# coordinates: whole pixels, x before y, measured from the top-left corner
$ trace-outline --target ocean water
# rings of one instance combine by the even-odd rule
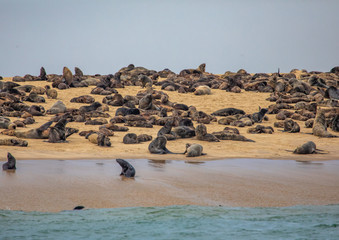
[[[92,209],[77,211],[65,211],[57,213],[12,211],[8,210],[0,210],[0,239],[63,239],[140,239],[178,239],[182,240],[189,239],[306,239],[339,239],[339,205],[329,205],[325,206],[300,206],[276,208],[245,208],[223,207],[182,206],[122,208],[110,209]]]

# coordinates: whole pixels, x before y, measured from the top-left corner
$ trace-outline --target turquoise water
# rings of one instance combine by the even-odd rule
[[[30,212],[0,210],[0,239],[120,239],[178,239],[182,240],[189,239],[318,239],[339,239],[339,205],[330,205],[326,206],[301,206],[278,208],[241,208],[219,207],[183,206],[123,208],[109,209],[91,209],[79,211],[67,211],[56,213]]]

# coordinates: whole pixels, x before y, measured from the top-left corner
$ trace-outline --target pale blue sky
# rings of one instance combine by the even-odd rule
[[[72,71],[76,65],[86,74],[103,74],[114,73],[130,63],[159,71],[167,67],[176,73],[185,68],[194,68],[203,63],[207,64],[206,71],[214,73],[223,73],[228,70],[235,71],[242,68],[250,72],[275,72],[279,66],[282,72],[288,72],[294,68],[310,70],[328,71],[333,67],[339,65],[339,0],[321,0],[315,1],[297,0],[264,0],[260,1],[250,0],[219,1],[215,0],[194,1],[176,0],[171,1],[151,0],[124,0],[118,1],[88,0],[0,0],[0,76],[9,76],[29,74],[38,75],[40,67],[44,66],[47,72],[61,74],[63,66],[68,66]]]

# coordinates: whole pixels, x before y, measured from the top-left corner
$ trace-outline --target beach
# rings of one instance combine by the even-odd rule
[[[173,152],[178,153],[184,153],[186,143],[198,143],[202,145],[206,154],[191,160],[215,160],[229,158],[255,158],[304,160],[310,161],[319,160],[333,160],[339,158],[339,140],[335,138],[321,138],[311,135],[313,128],[305,128],[303,121],[297,121],[301,127],[300,133],[286,133],[275,127],[273,134],[250,134],[246,132],[249,127],[237,128],[240,134],[256,142],[228,141],[212,142],[200,141],[195,138],[179,139],[167,142],[167,148]],[[25,159],[110,159],[118,158],[142,159],[156,159],[163,160],[170,159],[181,160],[188,159],[183,155],[158,155],[150,154],[148,150],[149,142],[129,145],[122,142],[124,136],[128,133],[134,133],[138,134],[146,133],[155,138],[161,126],[155,125],[151,128],[129,127],[129,132],[114,132],[114,136],[110,137],[112,146],[107,148],[98,146],[91,143],[83,137],[75,133],[67,139],[69,143],[49,143],[41,139],[28,139],[28,148],[0,146],[0,151],[5,153],[0,156],[0,160],[6,160],[6,152],[10,151],[18,160]],[[253,113],[258,111],[259,106],[263,108],[274,103],[264,100],[269,97],[270,93],[252,92],[244,91],[237,93],[228,92],[217,89],[212,89],[212,94],[199,96],[190,93],[182,94],[177,92],[165,91],[169,96],[170,102],[183,103],[188,106],[193,105],[200,111],[210,114],[216,110],[231,107],[241,109],[248,113]],[[105,96],[89,94],[94,86],[83,88],[71,88],[63,90],[58,90],[58,99],[46,99],[46,103],[39,103],[47,110],[59,99],[69,108],[78,108],[87,104],[73,103],[69,101],[74,97],[84,95],[91,95],[100,103]],[[289,152],[308,141],[314,141],[318,148],[328,153],[325,154],[299,155]],[[53,115],[35,116],[35,123],[24,128],[18,128],[17,131],[26,131],[40,126],[51,119]],[[116,89],[122,96],[129,95],[135,95],[140,91],[145,91],[139,86],[128,86]],[[68,122],[67,127],[79,128],[79,132],[87,130],[98,130],[100,126],[86,125],[82,122]],[[206,125],[208,133],[224,130],[225,125],[220,125],[216,121]],[[265,115],[270,119],[260,124],[273,127],[274,122],[278,121],[274,115]],[[45,87],[46,81],[25,82],[25,84]],[[109,106],[109,113],[113,118],[118,107]],[[12,137],[5,135],[0,135],[0,139]],[[29,106],[37,103],[24,102]],[[162,90],[157,86],[153,87],[157,90]],[[11,117],[12,121],[19,119]],[[6,77],[4,81],[12,79]],[[116,125],[124,126],[124,123]]]
[[[43,139],[27,139],[29,147],[0,146],[0,160],[4,162],[9,151],[18,161],[15,173],[2,171],[0,183],[0,209],[32,211],[55,211],[70,210],[79,204],[89,208],[109,208],[183,205],[261,207],[275,207],[299,205],[314,205],[335,204],[339,202],[339,161],[338,138],[319,138],[310,134],[313,129],[304,127],[304,122],[298,121],[301,128],[300,133],[287,133],[275,128],[274,134],[250,134],[246,131],[249,127],[238,128],[241,134],[255,142],[230,141],[210,142],[197,140],[196,137],[167,142],[167,148],[176,153],[184,153],[186,143],[200,143],[203,147],[204,156],[189,158],[182,154],[150,154],[148,150],[149,142],[134,144],[125,144],[121,141],[126,132],[115,132],[110,138],[112,147],[101,147],[91,143],[84,137],[74,134],[68,138],[66,143],[49,143]],[[257,112],[259,107],[267,107],[272,103],[264,99],[269,98],[269,93],[247,92],[235,93],[212,89],[212,95],[197,96],[192,93],[181,94],[177,92],[167,91],[170,101],[194,106],[199,110],[210,114],[216,110],[228,107],[239,108],[248,113]],[[58,90],[58,99],[46,99],[46,103],[40,103],[47,110],[58,100],[63,101],[68,108],[78,108],[87,104],[71,103],[70,99],[76,96],[90,94],[93,87]],[[135,179],[129,179],[119,176],[121,168],[115,161],[116,158],[128,159],[136,169],[137,173]],[[291,152],[298,146],[308,141],[314,141],[319,149],[323,150],[326,154],[297,155]],[[128,133],[148,134],[155,138],[161,126],[150,128],[129,127]],[[53,115],[35,116],[35,123],[17,131],[25,131],[39,126],[51,119]],[[122,95],[134,95],[143,90],[140,86],[127,86],[117,90]],[[99,126],[87,125],[77,122],[69,122],[66,126],[86,130],[98,130]],[[206,125],[208,133],[222,130],[225,126],[214,122]],[[275,115],[268,115],[268,120],[261,125],[273,126]],[[24,82],[37,86],[46,86],[46,81]],[[118,107],[109,106],[109,114],[113,117]],[[102,102],[104,96],[91,94],[97,101]],[[0,135],[0,139],[12,137],[5,135]],[[155,90],[160,90],[159,86],[154,86]]]
[[[83,206],[87,209],[98,208],[144,207],[182,205],[242,207],[283,207],[301,205],[318,205],[337,204],[339,200],[338,174],[339,164],[338,160],[306,163],[288,160],[246,159],[233,159],[203,162],[193,162],[170,160],[155,160],[135,159],[127,160],[136,168],[136,175],[134,179],[129,179],[119,176],[121,169],[115,160],[18,160],[18,168],[15,173],[2,171],[0,175],[0,209],[48,212],[57,212],[65,210],[71,210],[76,206]]]

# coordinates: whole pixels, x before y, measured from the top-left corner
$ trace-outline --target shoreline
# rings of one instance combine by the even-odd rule
[[[114,160],[94,160],[18,160],[16,172],[1,172],[0,177],[0,209],[30,211],[57,212],[65,210],[71,210],[78,204],[90,208],[150,207],[155,206],[189,205],[208,206],[249,207],[278,207],[302,205],[318,205],[339,204],[339,177],[337,173],[339,169],[339,160],[314,162],[304,162],[280,160],[271,161],[266,159],[235,159],[199,162],[189,161],[133,159],[127,159],[136,169],[136,179],[128,179],[119,176],[121,168]]]

